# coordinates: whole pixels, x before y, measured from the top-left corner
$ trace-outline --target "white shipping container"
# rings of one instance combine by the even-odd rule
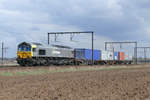
[[[113,60],[113,52],[109,51],[108,52],[108,60]]]
[[[101,59],[104,60],[113,60],[113,52],[109,51],[101,51]]]
[[[108,59],[107,55],[107,51],[101,51],[101,60],[107,60]]]

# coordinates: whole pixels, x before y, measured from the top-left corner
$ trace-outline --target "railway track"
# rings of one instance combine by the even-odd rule
[[[6,65],[0,65],[0,70],[12,70],[23,69],[21,70],[26,69],[38,69],[45,68],[43,69],[50,68],[68,68],[73,67],[77,68],[84,67],[104,67],[102,68],[107,67],[126,67],[124,66],[129,67],[133,67],[138,66],[136,67],[141,66],[139,67],[144,66],[148,66],[146,67],[150,66],[150,64],[141,64],[135,65],[137,64],[133,64],[131,65],[96,65],[92,66],[88,65],[90,66],[85,65],[79,66],[74,66],[70,65],[64,66],[53,66],[55,65],[49,66],[27,66],[13,65],[8,65],[10,66]]]

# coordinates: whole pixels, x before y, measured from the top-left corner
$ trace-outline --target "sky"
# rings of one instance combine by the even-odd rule
[[[25,41],[32,42],[36,42],[47,43],[47,32],[53,32],[74,31],[94,31],[94,48],[99,49],[104,49],[104,41],[137,41],[141,43],[149,44],[150,40],[150,12],[149,14],[150,8],[150,0],[0,0],[0,43],[3,42],[7,48],[5,55],[7,57],[15,57],[17,50],[17,45],[21,42]],[[74,42],[69,41],[69,36],[58,36],[58,40],[57,44],[63,44],[75,47],[81,47],[90,48],[91,43],[89,34],[83,34],[74,37]],[[51,43],[55,43],[52,35],[51,39]]]

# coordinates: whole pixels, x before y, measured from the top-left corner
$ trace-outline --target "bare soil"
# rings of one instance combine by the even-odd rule
[[[4,76],[0,76],[0,100],[150,100],[150,66],[140,66],[142,67],[123,69],[114,70],[96,71],[85,71],[75,72],[55,73],[51,74],[39,75],[33,76],[35,75],[21,76],[14,76],[8,77]],[[8,70],[12,69],[15,70],[15,68],[2,68],[1,70]],[[25,70],[29,68],[27,68],[22,68],[22,70]]]

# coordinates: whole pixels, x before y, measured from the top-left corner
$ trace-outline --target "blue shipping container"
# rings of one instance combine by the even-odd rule
[[[92,50],[90,49],[75,49],[75,58],[78,59],[91,60],[92,60]],[[96,60],[100,60],[100,56],[101,54],[100,50],[93,50],[93,59]]]
[[[114,52],[113,60],[114,59],[115,60],[119,60],[119,52]]]

